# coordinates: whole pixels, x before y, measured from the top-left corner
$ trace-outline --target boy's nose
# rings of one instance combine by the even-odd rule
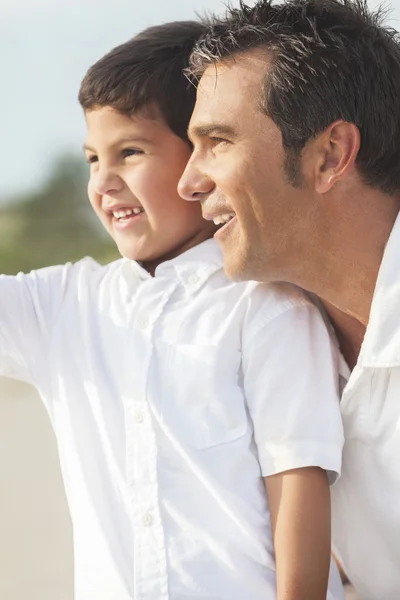
[[[199,201],[212,192],[215,186],[214,182],[206,175],[194,167],[189,160],[189,162],[178,184],[178,194],[184,199],[190,201]]]
[[[94,180],[93,183],[96,193],[102,196],[120,191],[123,187],[123,183],[120,177],[108,170],[103,170],[98,171],[93,177]]]

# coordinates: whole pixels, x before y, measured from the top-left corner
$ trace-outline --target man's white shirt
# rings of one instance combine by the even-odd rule
[[[398,600],[400,596],[400,217],[398,217],[386,248],[378,277],[370,314],[370,318],[358,362],[349,379],[342,396],[341,406],[345,435],[342,475],[340,481],[332,489],[334,523],[333,530],[335,551],[362,600]]]
[[[77,264],[44,269],[15,277],[0,276],[0,374],[26,380],[37,387],[46,406],[56,434],[62,470],[73,523],[76,600],[271,600],[276,598],[273,544],[263,476],[310,465],[326,469],[332,482],[340,472],[343,435],[338,402],[338,355],[316,307],[294,288],[284,284],[269,286],[253,283],[229,283],[223,272],[220,252],[212,239],[161,266],[152,278],[136,263],[123,259],[104,267],[87,258]],[[336,571],[332,569],[329,600],[343,598]]]

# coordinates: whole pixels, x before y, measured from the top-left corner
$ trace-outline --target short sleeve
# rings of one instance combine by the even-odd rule
[[[312,304],[305,301],[287,305],[281,312],[258,328],[253,328],[253,335],[244,338],[242,362],[245,393],[249,411],[254,427],[254,433],[263,476],[268,476],[293,469],[311,466],[317,466],[327,471],[330,483],[334,483],[340,474],[342,451],[344,440],[339,401],[338,351],[331,338],[318,309]]]
[[[63,266],[51,267],[15,276],[0,275],[0,375],[11,377],[31,383],[36,383],[36,374],[42,369],[46,368],[51,329],[60,308],[72,267],[72,264]]]

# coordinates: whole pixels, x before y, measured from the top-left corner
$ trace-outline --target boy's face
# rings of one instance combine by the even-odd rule
[[[91,204],[103,224],[115,241],[122,256],[142,262],[144,267],[151,271],[161,262],[174,257],[212,236],[216,227],[202,218],[200,203],[185,202],[178,194],[177,186],[191,153],[189,145],[173,133],[161,119],[153,118],[146,112],[129,117],[107,106],[86,112],[86,120],[88,132],[85,148],[85,153],[90,166],[88,193]]]

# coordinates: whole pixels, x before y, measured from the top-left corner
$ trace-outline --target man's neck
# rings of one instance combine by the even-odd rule
[[[385,248],[399,211],[400,202],[398,198],[384,196],[380,197],[377,193],[369,197],[366,191],[366,196],[354,202],[354,214],[338,203],[338,208],[343,210],[343,215],[340,221],[340,212],[336,216],[336,228],[334,220],[324,251],[319,254],[321,262],[315,272],[309,287],[302,285],[319,297],[323,303],[335,329],[343,355],[351,368],[355,367],[369,319],[376,283]]]
[[[334,328],[342,354],[347,364],[352,371],[356,365],[364,337],[366,329],[365,325],[355,318],[343,312],[333,305],[326,301],[322,301],[325,309]]]

